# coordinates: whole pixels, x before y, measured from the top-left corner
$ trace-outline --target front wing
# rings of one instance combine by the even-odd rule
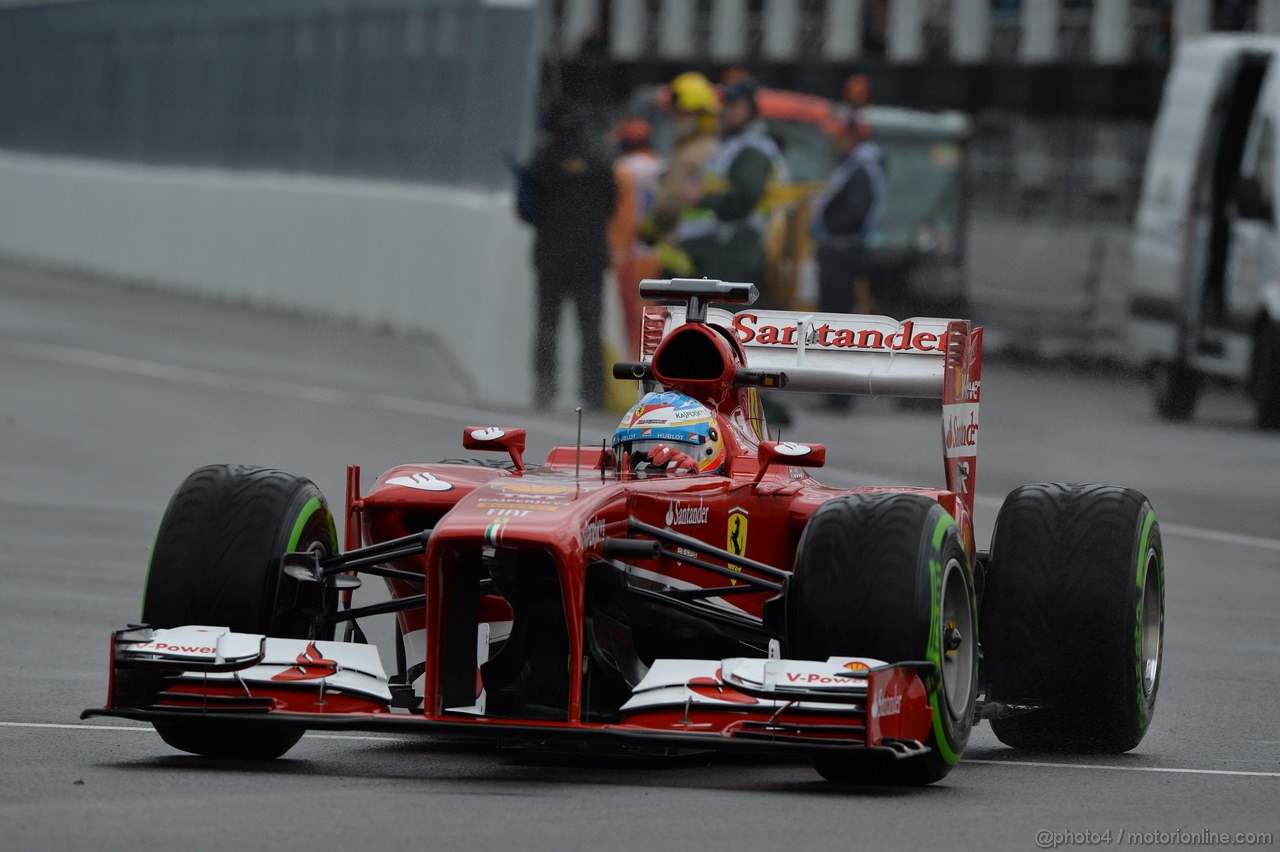
[[[825,661],[737,658],[721,660],[657,660],[618,713],[616,721],[605,723],[486,717],[485,696],[478,678],[476,704],[433,715],[396,708],[375,646],[361,644],[268,638],[215,627],[195,626],[165,630],[134,626],[112,636],[110,685],[106,707],[84,710],[82,717],[106,716],[158,723],[211,724],[234,722],[322,730],[354,730],[441,735],[464,740],[520,744],[595,745],[804,754],[871,750],[900,758],[922,755],[933,718],[925,681],[935,676],[930,662],[884,663],[871,659],[835,657]]]

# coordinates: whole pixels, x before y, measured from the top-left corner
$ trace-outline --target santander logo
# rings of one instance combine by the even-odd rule
[[[736,691],[719,679],[721,673],[718,669],[715,677],[696,677],[689,680],[686,684],[686,688],[691,692],[701,697],[740,704],[755,704],[760,702],[752,696]]]
[[[944,432],[943,437],[945,457],[971,456],[976,455],[977,449],[979,425],[977,403],[959,403],[944,406]]]
[[[801,457],[810,454],[813,448],[804,444],[799,444],[792,442],[784,442],[776,445],[775,450],[778,454],[793,457]]]
[[[699,525],[707,523],[709,511],[708,507],[701,505],[696,506],[686,505],[677,502],[670,506],[665,517],[666,525],[670,527],[685,525]]]
[[[407,476],[398,476],[387,480],[389,484],[427,491],[440,492],[452,490],[454,486],[449,482],[439,479],[429,472],[418,472]]]
[[[977,441],[978,425],[975,415],[970,415],[967,423],[956,417],[951,417],[945,441],[945,445],[948,449],[976,447]]]
[[[890,716],[899,714],[903,696],[901,694],[889,695],[882,694],[877,697],[874,704],[875,710],[878,717]]]
[[[809,327],[804,340],[805,346],[826,349],[885,351],[901,351],[940,354],[945,352],[945,335],[917,329],[913,321],[907,320],[895,329],[887,331],[882,328],[851,326],[830,321]],[[735,315],[733,322],[734,334],[742,345],[787,347],[796,348],[799,344],[799,326],[794,324],[782,325],[767,324],[770,317],[766,316],[764,322],[759,314],[747,311]]]
[[[296,659],[296,666],[287,669],[272,677],[272,681],[295,681],[320,679],[337,673],[338,665],[336,661],[324,658],[313,641]]]

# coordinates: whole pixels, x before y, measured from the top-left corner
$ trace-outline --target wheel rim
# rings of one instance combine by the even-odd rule
[[[1142,661],[1142,686],[1145,697],[1149,700],[1154,693],[1161,664],[1163,615],[1160,598],[1159,561],[1155,548],[1148,549],[1144,572],[1145,576],[1142,599],[1141,639]]]
[[[271,623],[269,633],[287,638],[317,638],[312,631],[312,619],[300,620],[296,612],[301,609],[314,608],[319,611],[327,610],[326,598],[328,591],[325,585],[302,582],[291,578],[281,570],[277,577],[278,588],[275,602],[271,612]],[[292,551],[314,554],[320,560],[334,554],[335,549],[326,513],[310,516],[301,530],[294,533],[299,537],[286,547]],[[293,627],[281,627],[282,623]]]
[[[969,585],[959,560],[953,558],[947,563],[944,573],[940,614],[941,655],[943,687],[951,717],[959,722],[965,715],[971,699],[976,652],[976,638]]]

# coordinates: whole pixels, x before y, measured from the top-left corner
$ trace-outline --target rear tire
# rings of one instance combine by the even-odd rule
[[[972,575],[957,525],[937,502],[914,494],[850,495],[829,500],[814,513],[801,540],[790,592],[788,619],[788,656],[825,661],[830,656],[866,656],[890,662],[933,660],[939,673],[925,679],[935,720],[926,742],[931,751],[921,757],[898,759],[874,753],[815,757],[815,768],[826,779],[837,783],[923,785],[942,779],[959,760],[967,744],[973,723],[977,684],[977,614]],[[941,635],[949,626],[959,630],[959,647],[944,651]]]
[[[1140,492],[1115,486],[1042,484],[1020,487],[1008,495],[998,515],[982,608],[984,671],[991,699],[1007,704],[1041,704],[1043,709],[991,721],[994,734],[1008,746],[1030,750],[1120,753],[1138,746],[1150,723],[1159,686],[1163,640],[1164,598],[1164,560],[1159,528],[1152,506]]]
[[[1168,421],[1183,421],[1189,419],[1193,413],[1198,400],[1201,384],[1201,377],[1187,364],[1180,362],[1159,363],[1154,368],[1155,405],[1157,413],[1161,419]]]
[[[332,626],[322,635],[310,636],[314,615],[336,608],[336,592],[318,584],[300,583],[280,571],[280,556],[290,551],[315,551],[323,557],[337,552],[336,532],[326,500],[310,480],[281,471],[247,466],[212,465],[194,471],[175,492],[161,522],[145,587],[141,620],[155,628],[195,625],[225,626],[236,632],[261,634],[281,638],[332,639]],[[248,723],[189,724],[156,723],[156,730],[167,743],[180,750],[211,757],[266,760],[281,756],[301,738],[304,729],[259,726]]]
[[[1274,321],[1263,319],[1255,343],[1253,370],[1253,393],[1256,405],[1256,424],[1258,428],[1270,431],[1280,430],[1280,324]]]

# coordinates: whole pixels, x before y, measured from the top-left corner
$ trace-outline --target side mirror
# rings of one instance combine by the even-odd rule
[[[825,463],[826,447],[822,444],[765,441],[760,443],[758,451],[759,467],[754,483],[759,483],[769,467],[776,462],[799,467],[822,467]]]
[[[522,473],[526,468],[522,459],[526,438],[525,429],[511,429],[500,427],[466,426],[463,432],[463,448],[471,450],[494,451],[504,451],[508,453],[517,471]]]
[[[1253,176],[1242,176],[1237,179],[1234,191],[1234,201],[1238,215],[1242,218],[1253,220],[1271,221],[1273,217],[1273,206],[1264,194],[1262,185],[1258,178]]]

